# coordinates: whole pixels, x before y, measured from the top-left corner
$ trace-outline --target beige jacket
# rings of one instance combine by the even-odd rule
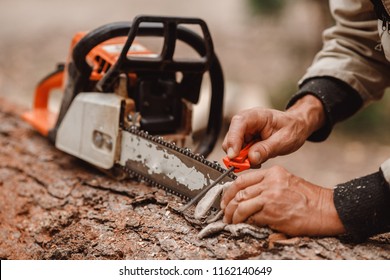
[[[382,45],[387,47],[388,56],[390,59],[390,44],[381,44],[381,39],[377,28],[383,33],[382,39],[388,39],[390,43],[390,35],[387,30],[382,32],[382,23],[378,19],[370,0],[330,0],[330,8],[333,16],[336,21],[335,26],[328,29],[323,33],[324,47],[316,56],[314,62],[300,82],[308,78],[322,76],[331,76],[342,80],[353,87],[361,96],[365,104],[372,100],[381,98],[385,88],[390,86],[390,63],[386,58]],[[384,5],[390,14],[390,0],[383,0]]]
[[[291,100],[290,105],[298,98],[305,94],[313,94],[322,101],[327,119],[327,123],[322,127],[312,139],[322,140],[331,130],[333,124],[350,116],[363,105],[373,100],[381,98],[385,89],[390,86],[390,0],[372,0],[376,4],[375,8],[370,0],[330,0],[331,11],[336,21],[335,26],[325,31],[323,35],[324,39],[323,49],[317,54],[313,63],[301,81],[300,91]],[[334,191],[334,203],[339,216],[347,232],[356,240],[362,241],[369,236],[376,234],[390,231],[390,158],[381,165],[381,171],[337,185]],[[383,183],[385,179],[388,184]]]

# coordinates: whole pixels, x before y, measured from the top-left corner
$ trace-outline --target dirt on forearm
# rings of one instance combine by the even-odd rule
[[[224,233],[203,239],[196,237],[200,229],[172,210],[182,203],[180,199],[159,189],[131,180],[118,181],[113,179],[80,160],[59,151],[43,137],[20,119],[19,115],[24,109],[9,103],[0,99],[0,259],[195,259],[390,259],[390,234],[384,234],[373,238],[362,244],[351,244],[337,238],[289,238],[276,233],[264,240],[257,240],[251,237],[234,238],[230,234]]]

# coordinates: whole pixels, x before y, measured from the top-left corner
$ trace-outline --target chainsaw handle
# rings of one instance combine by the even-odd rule
[[[208,70],[212,55],[214,53],[212,39],[206,24],[203,20],[196,18],[168,17],[151,16],[137,16],[132,23],[127,40],[116,63],[110,69],[100,83],[102,85],[113,76],[117,76],[118,72],[122,70],[126,72],[135,71],[168,71],[172,72],[183,71],[187,71],[203,73]],[[195,60],[173,59],[177,39],[181,40],[180,33],[192,33],[193,38],[200,35],[180,26],[180,24],[190,24],[200,26],[203,34],[201,41],[203,46],[202,50],[195,49],[202,58]],[[140,36],[147,36],[149,35],[160,36],[164,38],[163,48],[160,54],[155,58],[146,58],[128,57],[127,54],[137,35]],[[151,27],[150,31],[154,32],[154,34],[149,34],[142,32],[147,30]],[[190,40],[186,42],[193,48],[192,42],[195,40]]]
[[[55,113],[51,112],[49,109],[49,100],[50,96],[55,89],[61,88],[63,84],[64,74],[64,64],[58,64],[56,69],[40,81],[36,87],[34,97],[33,109],[29,111],[22,114],[22,118],[29,123],[40,132],[43,136],[48,136],[50,130],[54,125],[57,117]]]

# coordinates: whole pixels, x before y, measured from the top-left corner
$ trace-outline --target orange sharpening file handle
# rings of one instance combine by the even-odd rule
[[[231,159],[227,156],[222,159],[224,163],[227,168],[231,168],[233,166],[235,167],[234,172],[236,173],[241,172],[250,168],[250,163],[248,158],[248,154],[250,147],[256,142],[253,140],[244,147],[240,152],[238,156],[233,159]]]

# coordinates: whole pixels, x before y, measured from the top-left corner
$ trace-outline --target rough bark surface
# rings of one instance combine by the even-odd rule
[[[199,229],[172,210],[183,201],[161,190],[131,180],[119,181],[110,178],[80,160],[56,150],[45,138],[41,136],[19,118],[19,113],[23,110],[0,99],[0,259],[390,259],[390,235],[386,234],[375,237],[362,244],[348,244],[336,238],[289,238],[275,233],[265,240],[257,240],[251,237],[235,238],[225,233],[201,240],[197,238]]]

